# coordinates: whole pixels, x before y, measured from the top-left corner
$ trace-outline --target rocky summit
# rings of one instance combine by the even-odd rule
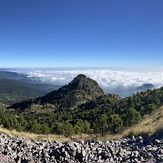
[[[38,141],[33,141],[22,138],[17,138],[8,136],[1,133],[0,136],[0,162],[3,163],[16,163],[14,162],[21,163],[61,163],[63,162],[68,163],[77,163],[81,162],[86,163],[90,162],[91,163],[97,163],[95,162],[101,163],[105,162],[106,163],[119,163],[124,162],[129,163],[146,162],[150,163],[155,162],[163,162],[163,138],[146,138],[138,137],[126,138],[114,141],[110,141],[104,142],[96,140],[90,140],[85,142],[83,141],[78,142],[70,141],[66,143]]]

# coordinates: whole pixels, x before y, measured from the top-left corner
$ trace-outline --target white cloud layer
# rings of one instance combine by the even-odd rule
[[[163,71],[149,71],[143,72],[137,71],[127,71],[125,70],[121,71],[119,70],[103,69],[57,69],[51,68],[53,69],[30,69],[14,70],[18,72],[26,74],[29,77],[36,78],[44,82],[52,83],[56,85],[62,85],[66,84],[72,80],[73,78],[79,74],[84,74],[89,77],[97,81],[101,87],[105,89],[106,88],[111,90],[119,88],[123,88],[136,87],[140,86],[146,83],[148,83],[152,84],[156,87],[158,87],[163,86]]]

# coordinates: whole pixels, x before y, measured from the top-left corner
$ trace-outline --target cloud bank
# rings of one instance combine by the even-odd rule
[[[163,72],[159,71],[149,71],[141,72],[122,70],[100,69],[57,69],[51,68],[53,69],[30,69],[16,70],[17,72],[25,74],[30,78],[34,78],[43,82],[49,83],[57,85],[63,85],[69,83],[73,78],[79,74],[84,74],[89,77],[97,81],[100,86],[107,92],[111,91],[117,93],[117,91],[122,92],[127,90],[131,90],[131,88],[135,88],[147,83],[153,84],[156,88],[163,86]]]

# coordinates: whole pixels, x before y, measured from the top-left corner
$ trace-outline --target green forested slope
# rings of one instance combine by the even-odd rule
[[[76,133],[76,134],[83,133],[116,133],[120,132],[124,129],[134,125],[138,123],[143,119],[145,115],[149,114],[158,109],[163,103],[163,88],[152,90],[148,90],[123,99],[113,94],[105,95],[101,89],[96,82],[90,79],[83,75],[79,75],[69,84],[65,86],[42,97],[37,98],[33,100],[25,101],[21,103],[17,103],[9,107],[7,111],[1,113],[0,123],[4,125],[4,127],[11,128],[15,128],[20,131],[30,131],[38,133],[51,133],[69,135]]]

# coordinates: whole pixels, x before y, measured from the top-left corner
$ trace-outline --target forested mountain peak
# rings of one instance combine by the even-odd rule
[[[55,108],[60,109],[66,108],[67,109],[74,108],[79,105],[86,102],[86,101],[91,100],[104,95],[104,94],[103,90],[99,87],[98,83],[92,79],[86,77],[85,75],[81,74],[77,76],[69,83],[69,84],[62,87],[56,91],[53,91],[49,93],[44,96],[37,98],[33,100],[26,101],[12,105],[11,108],[20,109],[24,109],[28,108],[33,104],[39,104],[44,105],[49,104],[53,104]]]
[[[69,84],[61,88],[60,90],[66,89],[67,91],[71,91],[75,90],[79,91],[83,91],[88,94],[89,94],[94,97],[100,96],[104,95],[104,94],[103,90],[99,87],[98,83],[94,80],[86,77],[85,75],[81,74],[77,76],[69,83]]]

